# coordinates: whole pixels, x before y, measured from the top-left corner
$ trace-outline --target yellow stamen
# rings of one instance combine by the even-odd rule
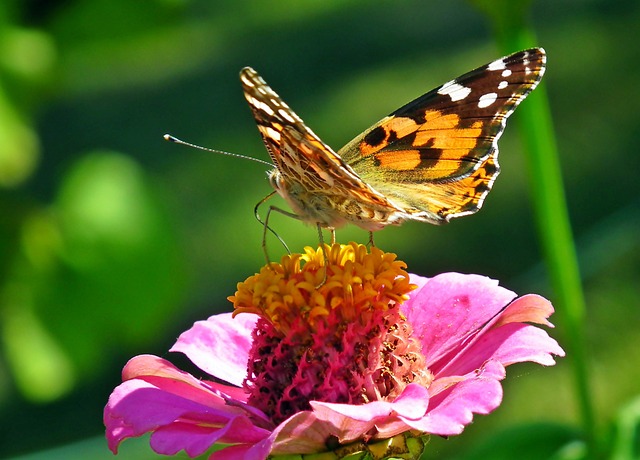
[[[306,246],[304,254],[293,254],[284,256],[279,263],[272,263],[262,268],[259,273],[238,284],[236,294],[228,298],[234,305],[234,315],[243,312],[255,313],[267,319],[281,332],[286,333],[294,321],[306,321],[313,332],[318,326],[319,322],[328,316],[331,311],[338,310],[343,322],[362,321],[368,317],[367,313],[376,310],[386,310],[406,300],[409,292],[416,287],[410,283],[405,263],[398,260],[394,253],[386,253],[375,247],[368,251],[366,246],[354,243],[346,245],[335,244],[316,249]],[[327,252],[326,281],[324,267],[325,261],[323,250]]]

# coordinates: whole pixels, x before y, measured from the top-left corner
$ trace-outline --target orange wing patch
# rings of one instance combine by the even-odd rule
[[[426,182],[415,184],[395,184],[386,191],[386,196],[395,204],[407,214],[404,220],[411,219],[427,221],[435,224],[448,222],[451,218],[464,216],[475,212],[481,207],[495,180],[499,173],[499,167],[496,155],[488,157],[475,171],[461,180],[440,183]]]

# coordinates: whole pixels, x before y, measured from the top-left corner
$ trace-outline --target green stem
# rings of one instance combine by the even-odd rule
[[[573,365],[574,382],[584,430],[591,448],[595,447],[596,427],[589,382],[585,335],[586,309],[575,248],[566,203],[552,122],[545,87],[536,89],[537,93],[520,112],[521,134],[526,152],[537,228],[552,287],[557,300],[558,312],[564,326],[564,333],[568,342],[568,357]]]
[[[575,248],[568,214],[551,114],[545,87],[542,83],[518,110],[521,134],[527,157],[536,224],[557,306],[559,318],[566,335],[568,356],[573,369],[575,392],[585,435],[591,457],[597,457],[597,430],[590,388],[586,349],[585,330],[586,309]],[[491,17],[497,42],[505,54],[537,45],[534,35],[526,25],[524,20],[528,3],[511,0],[480,0],[473,2]],[[554,65],[553,56],[549,57],[551,72]]]

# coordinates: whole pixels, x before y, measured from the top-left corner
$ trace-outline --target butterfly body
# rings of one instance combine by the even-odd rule
[[[497,142],[505,127],[507,118],[521,101],[536,87],[544,72],[546,60],[544,50],[537,48],[515,53],[474,70],[427,93],[384,118],[336,152],[320,140],[252,68],[243,68],[240,75],[245,95],[275,167],[269,174],[270,183],[285,200],[299,219],[317,226],[334,229],[350,223],[369,231],[378,230],[388,225],[399,225],[408,220],[415,220],[438,224],[445,223],[454,218],[474,213],[481,207],[499,172]]]
[[[389,216],[396,211],[391,204],[379,203],[366,203],[338,190],[309,189],[307,184],[294,180],[284,178],[278,171],[271,171],[270,176],[270,181],[279,194],[285,199],[296,215],[306,222],[315,224],[325,228],[339,228],[349,223],[355,224],[369,231],[379,230],[386,225],[382,223],[391,223]]]

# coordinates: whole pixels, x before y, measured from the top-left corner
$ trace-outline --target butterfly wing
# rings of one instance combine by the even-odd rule
[[[376,229],[382,226],[371,222],[382,219],[397,210],[385,197],[372,189],[328,146],[321,141],[253,69],[247,67],[241,70],[240,76],[245,96],[251,108],[259,130],[276,169],[270,173],[271,184],[289,204],[300,219],[327,227],[338,227],[348,222],[352,222],[368,228],[373,224]],[[368,203],[366,209],[358,203]]]
[[[470,72],[437,88],[400,108],[370,128],[341,149],[338,154],[360,177],[402,211],[396,220],[416,219],[438,224],[446,222],[452,218],[471,214],[479,210],[495,179],[499,173],[497,142],[505,128],[507,119],[517,106],[538,84],[545,70],[546,57],[543,49],[537,48],[512,54]]]

